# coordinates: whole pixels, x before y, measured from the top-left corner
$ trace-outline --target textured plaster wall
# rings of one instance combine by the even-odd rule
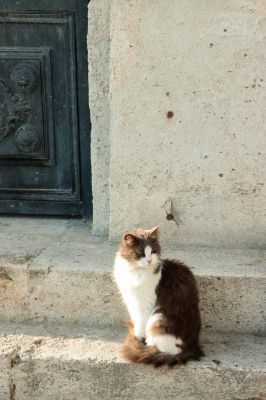
[[[177,244],[249,247],[265,246],[266,228],[265,205],[265,157],[266,141],[265,137],[266,81],[266,2],[251,0],[224,1],[202,0],[157,1],[147,0],[113,0],[111,4],[110,95],[111,128],[110,133],[111,152],[110,169],[110,238],[119,238],[122,232],[135,226],[147,226],[160,225],[164,238]]]
[[[103,236],[108,234],[109,216],[109,164],[110,158],[109,129],[110,120],[109,101],[109,67],[110,45],[110,33],[109,29],[110,23],[110,0],[91,0],[89,4],[88,25],[88,50],[89,72],[89,94],[92,129],[91,136],[92,185],[93,203],[93,230],[95,234]]]
[[[265,2],[250,0],[180,0],[176,1],[156,0],[126,0],[98,1],[90,2],[93,20],[90,34],[95,45],[90,53],[91,70],[90,91],[93,131],[94,228],[107,233],[109,224],[109,238],[118,239],[124,231],[136,226],[148,227],[160,224],[163,239],[181,245],[197,245],[239,247],[265,247],[266,228],[265,195],[266,126],[265,121],[266,97],[266,6]],[[110,30],[105,16],[110,5]],[[110,33],[110,54],[106,39]],[[110,131],[108,125],[110,115]]]

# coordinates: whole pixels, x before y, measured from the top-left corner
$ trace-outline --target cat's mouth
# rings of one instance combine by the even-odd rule
[[[139,266],[145,269],[151,269],[155,267],[156,267],[156,263],[152,262],[151,263],[145,262],[146,263],[141,262],[137,263],[139,264]]]
[[[159,264],[159,262],[153,262],[155,261],[152,262],[147,264],[147,268],[152,269],[158,268],[157,267]]]

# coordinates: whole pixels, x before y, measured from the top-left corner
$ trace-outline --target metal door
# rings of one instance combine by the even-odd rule
[[[89,143],[90,129],[88,103],[87,62],[87,0],[0,0],[0,213],[25,214],[89,215],[90,210],[90,152]]]

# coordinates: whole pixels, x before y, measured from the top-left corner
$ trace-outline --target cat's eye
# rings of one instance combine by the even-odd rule
[[[156,252],[157,251],[153,250],[152,249],[151,254],[155,254]]]

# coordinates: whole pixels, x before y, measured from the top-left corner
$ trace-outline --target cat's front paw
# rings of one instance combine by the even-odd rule
[[[142,343],[146,344],[146,342],[145,333],[134,332],[134,335],[136,339]]]
[[[140,325],[138,324],[134,324],[134,335],[137,339],[141,341],[145,336],[145,326]]]
[[[140,342],[144,344],[146,344],[146,338],[143,336],[136,336],[135,334],[135,338]]]
[[[146,345],[146,338],[144,337],[139,338],[137,339],[142,343]]]

